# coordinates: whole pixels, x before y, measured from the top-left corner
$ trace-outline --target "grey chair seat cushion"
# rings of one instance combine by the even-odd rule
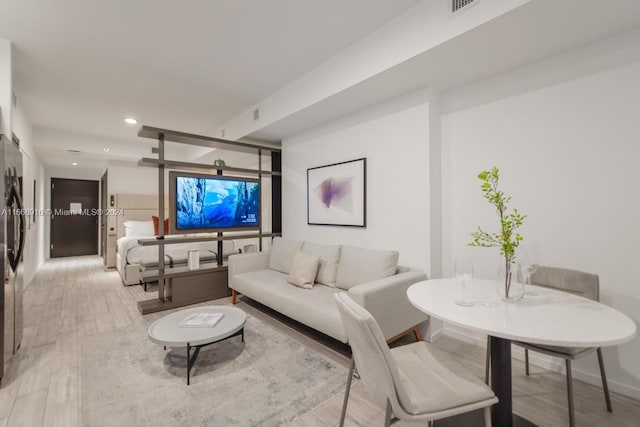
[[[407,392],[407,401],[401,401],[404,410],[411,414],[416,414],[436,412],[456,407],[484,401],[494,397],[493,393],[483,382],[468,371],[450,357],[425,342],[420,342],[391,349],[402,383]]]

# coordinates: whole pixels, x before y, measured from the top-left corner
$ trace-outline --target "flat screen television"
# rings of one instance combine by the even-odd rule
[[[246,230],[259,229],[260,213],[260,188],[258,180],[249,178],[187,173],[170,171],[169,175],[170,225],[170,234],[177,234],[232,230]]]

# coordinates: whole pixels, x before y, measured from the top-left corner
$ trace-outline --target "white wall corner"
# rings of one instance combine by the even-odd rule
[[[429,201],[430,221],[429,240],[431,261],[429,279],[443,278],[442,222],[442,148],[440,102],[439,91],[435,88],[431,88],[428,93],[429,111]]]

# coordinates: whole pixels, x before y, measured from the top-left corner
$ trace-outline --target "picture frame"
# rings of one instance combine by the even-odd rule
[[[351,160],[307,169],[307,225],[328,225],[333,226],[366,227],[366,158]]]

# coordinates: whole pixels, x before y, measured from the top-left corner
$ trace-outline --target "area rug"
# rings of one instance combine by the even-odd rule
[[[244,344],[238,336],[203,348],[191,373],[191,386],[186,386],[186,352],[184,348],[166,350],[150,341],[145,327],[85,337],[82,342],[83,360],[82,372],[84,425],[91,426],[269,426],[285,425],[293,419],[312,409],[343,389],[346,383],[347,369],[335,364],[256,318],[248,315]]]

